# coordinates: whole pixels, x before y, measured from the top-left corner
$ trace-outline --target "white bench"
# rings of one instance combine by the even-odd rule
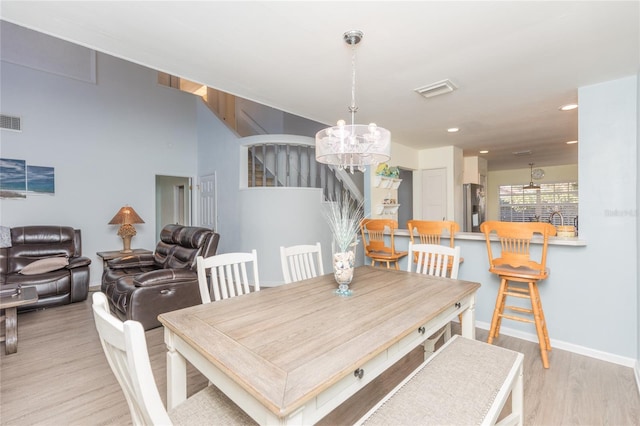
[[[376,425],[494,425],[523,425],[523,354],[456,335],[444,344],[442,348],[422,364],[366,414],[357,424]],[[498,417],[511,393],[511,412],[497,424]]]

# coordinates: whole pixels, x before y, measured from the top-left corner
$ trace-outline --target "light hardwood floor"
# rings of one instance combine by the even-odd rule
[[[106,361],[95,330],[89,301],[19,315],[18,353],[8,356],[4,355],[4,344],[0,344],[0,425],[131,425],[127,406],[122,393]],[[525,425],[640,425],[640,398],[632,369],[555,349],[550,356],[551,369],[542,369],[537,344],[505,336],[497,340],[496,344],[525,353]],[[165,352],[162,327],[145,333],[157,384],[164,400],[166,387]],[[324,419],[323,424],[347,424],[365,410],[375,392],[369,392],[369,397],[354,398],[350,407],[339,407],[333,416]],[[190,367],[189,376],[189,395],[206,385],[206,379]],[[391,386],[397,379],[388,377],[373,386],[379,394],[381,388]],[[480,340],[486,339],[486,331],[478,329],[476,337]],[[404,361],[399,370],[421,359],[416,355],[413,361]]]

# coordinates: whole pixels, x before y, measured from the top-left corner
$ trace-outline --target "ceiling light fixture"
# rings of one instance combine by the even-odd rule
[[[533,167],[534,163],[529,163],[530,169],[531,169],[530,174],[530,183],[526,186],[523,187],[523,189],[527,190],[534,189],[538,190],[540,189],[540,185],[534,184],[533,181]]]
[[[486,154],[490,152],[487,150],[482,150],[478,152],[481,154]]]
[[[351,114],[351,124],[346,124],[344,120],[339,120],[336,126],[327,128],[320,131],[315,135],[316,145],[316,160],[321,163],[337,166],[343,169],[348,169],[352,174],[355,168],[360,171],[365,171],[367,165],[375,165],[390,160],[390,141],[391,135],[389,131],[372,123],[365,125],[355,125],[355,114],[358,109],[355,102],[356,71],[355,64],[355,47],[363,38],[363,31],[353,30],[344,33],[343,39],[352,49],[352,77],[351,104],[348,109]]]
[[[572,140],[574,141],[568,141],[565,143],[569,145],[573,144],[577,144],[579,142],[576,140]]]
[[[561,106],[559,109],[562,111],[569,111],[578,108],[578,104],[568,104]]]
[[[447,132],[451,133],[455,133],[459,131],[460,129],[457,127],[451,127],[453,128],[449,128],[448,127]]]

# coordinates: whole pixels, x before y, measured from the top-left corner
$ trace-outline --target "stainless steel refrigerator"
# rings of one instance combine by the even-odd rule
[[[485,208],[486,198],[484,188],[482,185],[476,184],[463,184],[463,232],[480,232],[480,225],[485,219]]]

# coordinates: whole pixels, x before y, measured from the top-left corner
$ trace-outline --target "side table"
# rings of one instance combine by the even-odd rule
[[[107,261],[115,258],[127,256],[131,255],[148,254],[152,254],[153,251],[145,249],[134,249],[128,253],[124,253],[120,250],[106,251],[101,251],[96,253],[103,261],[103,267],[107,267],[106,266]]]
[[[1,321],[5,323],[5,332],[3,336],[0,336],[0,342],[5,340],[5,353],[9,355],[17,352],[18,328],[17,307],[34,303],[38,300],[38,295],[35,287],[25,287],[20,289],[20,292],[16,291],[9,292],[5,290],[0,295],[0,310],[5,310],[5,315],[0,318]]]

